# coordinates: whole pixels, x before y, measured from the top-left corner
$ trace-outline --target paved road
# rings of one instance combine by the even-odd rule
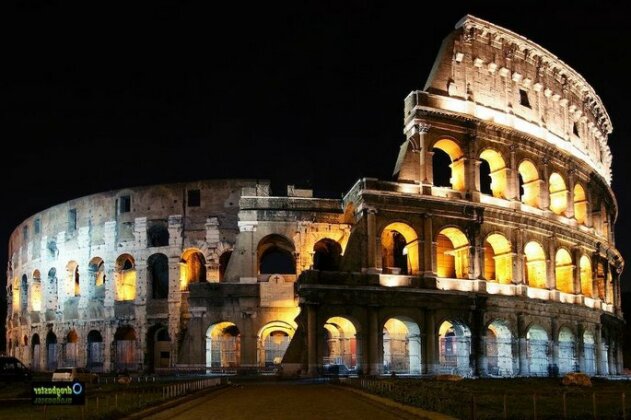
[[[335,386],[311,384],[245,384],[212,393],[147,418],[154,420],[191,419],[197,420],[210,419],[220,419],[224,420],[239,419],[257,420],[262,419],[297,419],[301,420],[320,419],[348,419],[369,420],[376,419],[383,420],[407,418],[419,418],[407,413],[383,405],[370,399]]]

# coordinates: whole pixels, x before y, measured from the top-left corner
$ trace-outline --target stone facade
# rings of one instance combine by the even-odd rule
[[[615,247],[613,227],[618,208],[610,186],[611,156],[606,142],[612,126],[600,99],[582,77],[546,50],[516,34],[468,15],[445,40],[423,91],[412,91],[404,101],[404,135],[392,182],[363,178],[340,200],[312,198],[311,191],[288,187],[286,197],[270,196],[267,182],[243,180],[209,181],[126,189],[79,198],[36,214],[18,226],[9,240],[7,350],[41,371],[71,364],[105,371],[191,369],[217,372],[282,370],[285,374],[315,374],[343,368],[370,375],[395,372],[402,374],[457,373],[463,375],[546,375],[578,370],[593,374],[616,374],[622,371],[620,281],[624,261]]]

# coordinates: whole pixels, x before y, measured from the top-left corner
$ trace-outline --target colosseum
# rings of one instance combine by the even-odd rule
[[[32,215],[15,229],[9,241],[7,351],[38,370],[51,370],[63,365],[85,366],[98,371],[132,371],[281,372],[288,375],[318,375],[332,368],[366,375],[455,373],[464,376],[545,376],[579,370],[595,376],[622,373],[620,278],[624,260],[615,247],[613,224],[619,211],[610,185],[612,157],[606,140],[613,127],[600,98],[582,76],[550,52],[522,36],[475,17],[466,15],[445,39],[423,90],[413,91],[404,99],[403,139],[391,180],[359,179],[341,199],[314,198],[311,190],[288,186],[285,196],[270,196],[270,183],[253,180],[215,180],[122,189],[75,199]]]

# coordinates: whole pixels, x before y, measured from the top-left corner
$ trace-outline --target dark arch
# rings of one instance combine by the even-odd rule
[[[259,243],[257,248],[257,252],[259,264],[259,274],[296,274],[294,254],[295,249],[293,243],[283,236],[276,234],[271,234],[262,239]]]
[[[313,268],[317,270],[330,271],[335,271],[339,270],[342,250],[341,246],[338,242],[328,238],[325,238],[315,243],[313,250],[314,251],[313,264]]]
[[[166,368],[170,367],[171,346],[171,339],[169,335],[167,327],[161,324],[158,324],[151,327],[147,332],[147,351],[146,356],[147,367],[153,371],[158,368]]]
[[[169,265],[167,256],[163,254],[153,254],[148,258],[147,262],[149,278],[149,281],[151,285],[151,297],[154,299],[164,299],[168,298],[169,286]]]
[[[219,279],[221,282],[224,278],[225,272],[227,268],[230,259],[233,251],[232,250],[228,250],[228,251],[223,252],[219,258]]]
[[[41,369],[40,362],[41,358],[41,354],[40,337],[36,332],[32,337],[31,342],[31,352],[32,368],[34,371],[38,371]]]
[[[102,336],[100,332],[96,330],[91,330],[87,336],[87,367],[93,371],[100,372],[103,370],[104,358],[104,345]]]
[[[151,223],[151,226],[147,230],[147,243],[148,247],[160,247],[169,245],[169,233],[167,224],[164,222],[155,221]]]
[[[479,173],[480,179],[480,192],[484,194],[492,195],[493,193],[491,186],[492,179],[491,178],[491,169],[489,164],[485,159],[480,159]]]
[[[57,338],[55,334],[51,331],[49,331],[46,337],[46,369],[51,372],[57,368]]]
[[[134,371],[138,369],[137,350],[136,351],[137,337],[135,330],[129,326],[118,327],[115,333],[114,340],[115,340],[116,350],[115,367],[117,371]]]
[[[27,310],[28,306],[28,280],[26,275],[25,273],[22,277],[21,281],[20,290],[20,308],[23,312]]]
[[[436,186],[447,187],[451,188],[451,166],[452,162],[450,157],[447,153],[440,149],[435,148],[433,151],[434,152],[432,164],[433,172],[433,184]]]

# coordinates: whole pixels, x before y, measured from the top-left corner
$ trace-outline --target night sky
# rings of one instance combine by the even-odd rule
[[[233,6],[200,7],[190,2],[155,2],[118,8],[105,2],[95,5],[60,6],[55,2],[25,2],[0,6],[2,41],[0,76],[0,126],[4,148],[0,156],[3,169],[0,229],[0,264],[6,268],[7,241],[14,227],[35,212],[76,197],[121,187],[212,178],[271,178],[274,191],[281,192],[287,182],[312,187],[319,196],[338,197],[362,176],[389,179],[402,141],[403,99],[411,90],[422,89],[442,41],[467,12],[508,28],[542,45],[582,74],[601,97],[613,121],[614,131],[609,140],[614,155],[613,184],[621,209],[616,227],[618,248],[631,261],[631,241],[625,235],[631,222],[629,195],[625,185],[631,178],[628,141],[630,132],[628,65],[631,53],[628,16],[621,4],[605,2],[466,2],[428,2],[420,0],[410,3],[357,1],[265,2],[251,8],[244,2],[229,2]]]

